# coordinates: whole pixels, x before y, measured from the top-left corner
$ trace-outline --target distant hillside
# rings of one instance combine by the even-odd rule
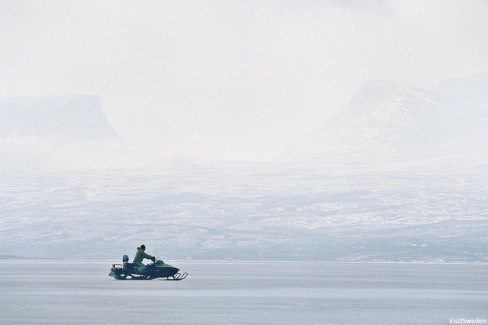
[[[433,87],[432,90],[462,103],[469,105],[478,109],[478,113],[488,117],[488,73],[484,73],[462,78],[448,79]]]
[[[102,112],[99,98],[95,96],[72,96],[68,97],[10,98],[0,100],[0,137],[38,137],[42,139],[81,140],[81,141],[92,140],[115,139],[119,137],[117,133],[109,124]]]
[[[488,117],[482,114],[479,109],[435,92],[382,80],[375,80],[363,86],[341,113],[316,131],[308,138],[300,142],[283,153],[282,158],[298,161],[325,163],[352,164],[357,165],[403,163],[443,159],[471,159],[486,158],[488,145]]]
[[[16,98],[0,99],[0,172],[11,171],[36,172],[58,170],[119,168],[143,164],[145,163],[141,156],[139,149],[124,141],[109,123],[102,110],[99,98],[95,96],[61,96],[59,97]]]
[[[28,258],[15,255],[10,255],[0,254],[0,260],[24,260],[28,259]]]

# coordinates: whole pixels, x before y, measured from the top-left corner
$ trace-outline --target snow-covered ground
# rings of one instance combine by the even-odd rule
[[[350,263],[247,262],[170,261],[175,265],[188,272],[188,278],[180,282],[162,280],[144,281],[118,281],[108,277],[111,262],[92,262],[2,261],[0,265],[0,287],[2,292],[0,308],[0,323],[5,324],[206,324],[454,324],[459,320],[488,320],[488,265],[458,264]]]
[[[0,254],[44,258],[120,259],[123,254],[133,255],[137,246],[145,242],[150,254],[157,250],[163,255],[175,259],[236,259],[360,261],[443,261],[486,262],[488,258],[488,185],[486,172],[472,170],[437,174],[433,172],[349,173],[319,173],[303,170],[287,170],[269,166],[242,165],[236,166],[203,164],[183,167],[168,166],[167,170],[151,171],[137,171],[73,172],[31,175],[3,175],[0,191]]]

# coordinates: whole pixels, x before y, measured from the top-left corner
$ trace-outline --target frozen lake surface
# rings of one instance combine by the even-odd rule
[[[459,319],[488,319],[488,264],[327,263],[311,262],[167,261],[190,274],[184,281],[153,280],[149,281],[118,281],[108,276],[111,262],[86,262],[0,261],[0,324],[78,323],[83,324],[343,324],[450,324]]]

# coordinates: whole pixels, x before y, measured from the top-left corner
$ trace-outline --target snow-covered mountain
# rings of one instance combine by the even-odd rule
[[[38,137],[44,139],[53,139],[58,140],[63,139],[91,141],[92,140],[115,139],[119,137],[117,133],[110,125],[102,112],[99,98],[95,96],[66,96],[64,97],[12,98],[4,99],[0,99],[0,137]]]
[[[431,88],[431,90],[444,95],[458,102],[471,107],[476,110],[477,113],[483,115],[484,117],[488,117],[488,73],[485,73],[461,78],[456,78],[448,79]]]
[[[59,97],[15,98],[0,99],[0,171],[21,170],[25,172],[35,172],[39,171],[93,168],[101,169],[106,168],[119,168],[137,165],[141,160],[140,149],[124,141],[110,124],[102,111],[100,100],[97,96],[63,96]]]
[[[364,85],[341,113],[316,131],[308,138],[286,151],[282,157],[298,161],[336,164],[375,165],[398,163],[416,163],[436,160],[447,161],[459,160],[486,161],[488,144],[488,117],[478,108],[439,93],[383,80],[375,80]]]
[[[141,242],[160,253],[162,258],[319,260],[340,261],[423,261],[488,262],[488,200],[487,167],[442,169],[428,170],[417,168],[395,170],[346,168],[347,164],[381,166],[416,161],[415,167],[463,158],[473,163],[487,152],[487,120],[479,106],[471,105],[436,92],[384,81],[373,81],[362,88],[342,113],[314,133],[312,137],[287,153],[289,158],[318,163],[320,168],[300,168],[296,165],[272,163],[267,164],[202,162],[194,164],[178,162],[154,169],[121,169],[121,162],[127,162],[127,147],[121,142],[98,140],[71,141],[54,151],[50,140],[24,140],[32,146],[20,150],[17,142],[9,138],[7,150],[2,150],[0,137],[0,254],[44,258],[66,258],[113,259],[132,252]],[[30,171],[45,163],[50,166],[62,163],[69,167],[76,163],[86,166],[89,159],[99,168],[103,157],[116,157],[116,169],[61,171],[38,173],[9,173],[2,170],[4,166],[15,168],[22,164]]]

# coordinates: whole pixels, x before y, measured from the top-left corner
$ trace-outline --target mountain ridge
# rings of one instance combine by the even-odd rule
[[[282,158],[294,161],[325,163],[334,163],[358,165],[366,164],[389,164],[401,162],[410,162],[443,158],[449,159],[469,155],[477,155],[479,151],[486,155],[485,149],[488,144],[488,119],[470,106],[462,104],[443,94],[420,88],[383,80],[373,80],[363,86],[352,98],[347,106],[337,115],[315,131],[306,139],[283,153]]]
[[[112,128],[102,110],[99,96],[87,95],[75,95],[73,96],[39,97],[15,97],[0,99],[0,137],[25,137],[30,136],[45,139],[54,139],[83,140],[88,141],[120,138],[116,130]]]
[[[140,164],[140,149],[123,140],[116,130],[111,126],[107,118],[103,113],[100,98],[93,95],[73,95],[71,96],[32,97],[15,97],[0,99],[0,167],[0,171],[12,171],[33,172],[59,170],[117,168]]]

